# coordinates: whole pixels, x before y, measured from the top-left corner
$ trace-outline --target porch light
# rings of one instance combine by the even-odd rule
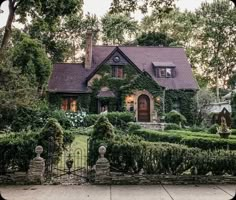
[[[127,103],[131,103],[135,100],[134,99],[133,95],[129,95],[127,98]]]
[[[156,97],[156,100],[159,105],[161,101],[160,97]]]

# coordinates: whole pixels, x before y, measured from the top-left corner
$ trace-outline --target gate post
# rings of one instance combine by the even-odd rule
[[[106,152],[106,147],[102,146],[100,146],[98,151],[99,151],[100,157],[97,161],[96,164],[96,170],[95,183],[98,184],[111,184],[110,168],[110,164],[108,160],[104,157],[104,155]]]
[[[40,156],[43,151],[43,147],[42,146],[38,146],[35,148],[35,152],[37,155],[34,159],[30,161],[30,163],[28,173],[28,180],[30,183],[41,184],[44,182],[44,178],[45,164],[45,160],[41,157]]]

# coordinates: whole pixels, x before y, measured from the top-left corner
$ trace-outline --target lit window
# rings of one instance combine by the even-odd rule
[[[76,112],[77,110],[77,102],[76,98],[72,97],[64,97],[62,100],[61,109],[65,111],[69,111]]]
[[[112,66],[112,77],[121,78],[123,78],[123,67],[121,66]]]
[[[163,67],[161,70],[160,68],[160,77],[166,77],[166,71]]]
[[[171,69],[170,68],[166,68],[166,77],[168,77],[168,78],[172,76],[171,71]]]
[[[173,74],[172,73],[172,69],[170,68],[159,68],[159,77],[162,78],[171,78]],[[156,69],[157,71],[158,73],[158,69]],[[158,74],[157,72],[156,74]]]

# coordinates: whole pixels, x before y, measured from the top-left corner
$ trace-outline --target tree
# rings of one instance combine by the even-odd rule
[[[9,5],[8,7],[9,9],[9,13],[5,28],[5,30],[1,45],[1,51],[6,47],[9,41],[11,35],[12,29],[12,24],[14,20],[16,13],[19,17],[19,21],[22,22],[26,22],[27,20],[26,21],[27,16],[31,16],[31,18],[41,17],[42,18],[46,21],[50,23],[53,23],[53,21],[58,19],[60,16],[64,16],[67,15],[71,13],[75,13],[79,10],[81,9],[82,5],[83,5],[82,0],[47,0],[49,1],[41,0],[0,0],[0,7],[3,2],[8,1]]]
[[[103,40],[105,43],[116,44],[121,44],[125,42],[128,35],[130,38],[137,33],[138,29],[138,25],[137,21],[133,20],[130,16],[123,14],[111,14],[107,13],[101,20],[102,26]]]
[[[223,0],[214,0],[213,3],[203,3],[200,9],[196,13],[199,19],[198,23],[199,31],[197,35],[197,43],[198,47],[196,50],[196,58],[200,64],[204,67],[204,75],[211,77],[211,83],[216,86],[216,91],[217,99],[219,102],[219,95],[220,79],[222,86],[227,84],[228,75],[232,74],[232,70],[235,64],[236,60],[236,53],[235,49],[236,37],[236,13],[232,5],[229,1]]]
[[[157,32],[150,32],[146,33],[144,32],[135,40],[137,40],[137,44],[141,46],[176,46],[177,44],[174,39],[173,39],[166,35],[168,34]]]
[[[25,32],[29,34],[33,38],[38,39],[45,45],[46,51],[53,63],[59,62],[63,62],[69,59],[75,61],[80,58],[75,58],[76,52],[80,50],[84,47],[85,39],[85,35],[88,29],[92,29],[94,34],[94,40],[98,39],[97,38],[98,28],[98,20],[96,16],[88,14],[84,16],[83,16],[82,12],[74,13],[59,19],[61,20],[55,20],[53,24],[48,22],[43,19],[39,18],[32,20],[31,24],[30,24],[25,28]]]
[[[12,57],[13,63],[13,67],[20,70],[21,75],[27,77],[30,82],[31,86],[37,88],[39,93],[43,92],[44,87],[47,83],[51,68],[51,63],[47,56],[47,55],[43,46],[38,40],[29,38],[28,36],[24,35],[23,35],[21,40],[16,43],[13,49]]]
[[[147,10],[151,8],[156,11],[155,12],[159,14],[159,16],[163,13],[168,12],[173,8],[175,4],[174,5],[175,0],[139,0],[141,1],[133,0],[113,0],[110,9],[110,13],[117,13],[115,14],[122,13],[127,13],[134,12],[137,10],[141,11],[142,13],[146,13],[149,11]]]

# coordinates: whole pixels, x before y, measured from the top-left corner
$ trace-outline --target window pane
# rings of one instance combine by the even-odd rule
[[[117,67],[117,78],[123,78],[123,68],[119,67]]]
[[[168,68],[166,70],[166,77],[171,77],[171,70],[172,69]]]
[[[166,70],[165,69],[160,69],[159,71],[160,73],[160,77],[166,77]]]
[[[75,112],[77,111],[77,103],[76,99],[72,98],[70,100],[70,111]]]
[[[68,99],[64,98],[62,100],[61,109],[65,111],[67,111],[68,107]]]

